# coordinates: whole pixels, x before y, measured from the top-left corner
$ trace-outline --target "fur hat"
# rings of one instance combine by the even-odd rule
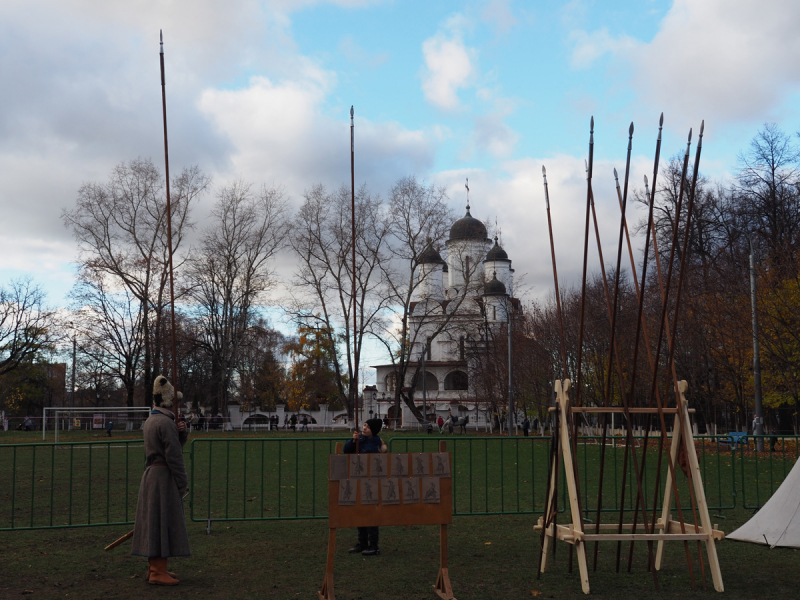
[[[174,393],[174,389],[165,376],[158,376],[155,380],[153,388],[153,401],[155,405],[165,408],[171,408],[173,405]]]
[[[367,419],[366,423],[369,427],[371,431],[373,436],[377,436],[380,431],[382,427],[382,421],[378,418]]]

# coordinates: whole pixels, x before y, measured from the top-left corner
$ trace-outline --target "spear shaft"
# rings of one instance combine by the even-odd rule
[[[179,385],[177,371],[176,338],[174,295],[173,256],[171,217],[172,210],[171,206],[167,124],[167,114],[165,84],[165,70],[163,44],[163,33],[160,31],[160,62],[162,97],[162,104],[164,139],[165,170],[166,188],[166,208],[168,255],[168,262],[170,293],[171,339],[171,366],[175,400],[173,407],[174,414],[177,420],[179,409],[178,395]]]
[[[357,301],[356,292],[356,251],[355,247],[356,239],[356,227],[354,179],[354,108],[351,106],[350,114],[351,118],[351,239],[352,261],[353,334],[353,367],[351,385],[355,418],[355,430],[358,434],[358,368],[359,362],[358,339]],[[356,452],[359,452],[359,443],[357,438],[356,443]]]

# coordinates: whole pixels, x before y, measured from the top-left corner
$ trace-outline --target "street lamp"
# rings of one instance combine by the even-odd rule
[[[376,403],[377,396],[377,392],[378,391],[374,390],[371,393],[371,403],[370,416],[372,417],[373,412],[372,407],[374,407]],[[378,412],[379,414],[379,409]]]

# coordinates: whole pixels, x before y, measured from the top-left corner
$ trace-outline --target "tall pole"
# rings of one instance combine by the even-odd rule
[[[426,343],[423,347],[422,352],[422,356],[421,360],[422,364],[422,383],[423,405],[424,421],[427,429],[427,396],[425,370],[426,369],[425,362],[428,344]]]
[[[77,346],[76,339],[76,335],[73,331],[73,343],[72,366],[72,372],[71,377],[72,381],[71,385],[70,404],[70,414],[69,425],[68,429],[72,430],[73,419],[73,415],[72,410],[74,407],[75,393],[76,371],[76,352]],[[58,425],[56,422],[56,428]]]
[[[354,109],[352,105],[350,110],[351,122],[351,233],[352,267],[353,329],[353,365],[351,387],[354,401],[355,425],[356,432],[358,430],[358,365],[359,361],[358,342],[357,300],[356,295],[356,282],[355,219],[354,162]]]
[[[514,428],[514,421],[513,417],[514,411],[513,386],[512,381],[512,334],[511,299],[510,292],[506,299],[507,321],[508,345],[508,400],[509,404],[508,423],[509,435],[512,436],[515,434]]]
[[[760,356],[759,331],[757,311],[755,262],[753,249],[751,241],[749,259],[750,275],[753,349],[753,364],[756,422],[754,434],[758,436],[764,435],[763,418],[762,391]],[[764,439],[761,437],[757,437],[757,449],[760,453],[764,451]]]
[[[170,292],[171,340],[171,367],[175,399],[172,410],[177,418],[179,409],[178,395],[179,385],[177,374],[176,339],[174,296],[173,253],[171,217],[171,211],[170,183],[168,151],[167,118],[163,40],[163,32],[160,31],[160,61],[162,96],[162,103],[164,140],[166,191],[167,234],[168,248],[168,261]]]

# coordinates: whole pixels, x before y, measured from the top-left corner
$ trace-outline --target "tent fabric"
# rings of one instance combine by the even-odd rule
[[[800,548],[800,460],[798,460],[782,484],[763,507],[747,522],[738,529],[725,537],[735,540],[769,545],[771,548],[778,547]]]

